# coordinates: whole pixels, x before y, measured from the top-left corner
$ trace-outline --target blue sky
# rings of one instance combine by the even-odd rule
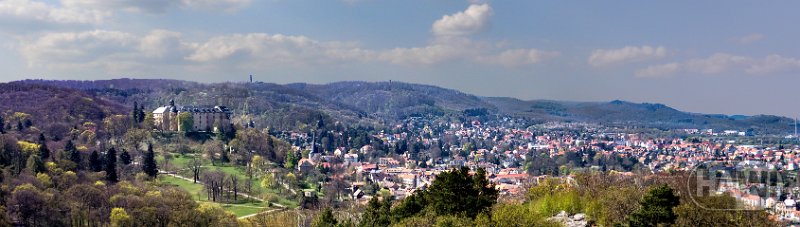
[[[508,96],[523,99],[548,99],[582,101],[624,100],[663,103],[689,112],[738,114],[774,114],[794,117],[800,113],[795,91],[800,71],[800,32],[792,22],[800,21],[800,14],[794,13],[800,3],[789,1],[754,2],[750,1],[578,1],[405,0],[401,1],[355,0],[0,0],[0,80],[9,81],[30,78],[58,79],[167,78],[211,82],[245,80],[250,73],[259,81],[282,83],[302,82],[321,83],[345,80],[385,81],[392,80],[437,85],[483,96]]]

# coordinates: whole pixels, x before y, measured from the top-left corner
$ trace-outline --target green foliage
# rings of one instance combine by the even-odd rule
[[[650,189],[639,202],[641,207],[630,216],[630,224],[633,226],[651,226],[668,225],[674,223],[676,218],[675,214],[673,212],[673,208],[680,204],[679,198],[673,193],[673,189],[666,185],[662,185]]]
[[[123,165],[127,165],[131,164],[132,160],[132,158],[128,152],[124,150],[123,151],[119,157],[120,161]]]
[[[43,162],[39,156],[37,155],[30,155],[28,159],[27,158],[26,166],[27,170],[34,174],[46,172],[47,170]]]
[[[496,202],[497,194],[497,190],[485,178],[485,170],[479,169],[474,176],[470,175],[467,166],[462,168],[440,173],[432,184],[425,193],[425,197],[429,206],[439,215],[456,215],[463,214],[473,219],[479,213],[487,210]]]
[[[471,227],[475,226],[472,219],[469,217],[460,216],[452,215],[446,215],[442,216],[438,216],[435,221],[435,225],[433,226],[440,227]]]
[[[124,208],[123,208],[116,207],[111,210],[110,218],[111,226],[114,227],[124,227],[133,226],[133,223],[131,217],[127,213]]]
[[[638,199],[642,197],[642,192],[633,186],[621,186],[602,189],[601,193],[600,193],[591,200],[587,200],[586,211],[587,215],[596,221],[597,224],[604,226],[613,226],[619,224],[625,224],[627,220],[628,215],[639,209]]]
[[[581,198],[578,192],[574,191],[568,191],[564,192],[561,192],[550,195],[546,195],[537,200],[532,202],[533,209],[537,213],[546,215],[551,216],[556,214],[561,211],[565,211],[571,214],[579,213],[583,212],[585,198]]]
[[[188,132],[193,131],[193,124],[194,122],[192,114],[187,112],[181,112],[183,113],[178,114],[177,118],[179,130],[183,132]]]
[[[325,208],[314,220],[311,225],[313,227],[336,227],[338,223],[338,222],[334,217],[331,209],[329,208]]]
[[[94,151],[90,154],[89,159],[89,166],[91,171],[97,172],[102,171],[102,162],[99,157],[99,155],[97,151]]]
[[[42,160],[48,160],[50,157],[50,151],[46,144],[46,140],[44,134],[40,134],[39,137],[39,151],[38,153]]]
[[[105,159],[105,167],[104,169],[106,173],[106,180],[112,183],[116,183],[118,181],[117,168],[116,170],[117,162],[117,157],[116,150],[115,148],[111,148],[107,151]]]
[[[155,154],[153,150],[152,145],[148,145],[148,148],[144,155],[142,168],[143,172],[149,176],[149,177],[154,178],[156,177],[158,173],[158,169],[155,158]]]
[[[554,223],[550,223],[545,220],[546,216],[539,213],[530,208],[529,204],[516,204],[509,203],[505,204],[498,204],[492,209],[490,224],[499,227],[512,227],[535,226],[558,226]]]
[[[299,160],[296,153],[292,151],[286,153],[286,158],[284,163],[284,167],[287,169],[294,169],[296,165]]]
[[[423,193],[416,193],[409,196],[403,200],[397,205],[392,209],[393,219],[394,222],[397,222],[401,220],[415,215],[424,209],[427,204],[426,204]]]
[[[736,209],[739,208],[736,199],[728,195],[720,195],[718,196],[711,196],[694,198],[697,203],[691,202],[682,204],[674,208],[675,215],[677,216],[674,226],[682,227],[705,226],[777,226],[781,226],[771,220],[769,216],[766,212],[756,212],[748,210]]]
[[[368,203],[366,209],[362,215],[362,218],[359,226],[365,227],[384,226],[389,226],[391,223],[391,202],[387,197],[381,200],[376,196],[371,199]]]

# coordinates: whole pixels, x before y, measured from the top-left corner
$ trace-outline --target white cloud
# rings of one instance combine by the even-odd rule
[[[509,66],[514,66],[540,63],[542,61],[551,58],[559,56],[560,54],[559,52],[551,51],[545,51],[534,49],[512,49],[510,50],[506,50],[496,55],[484,56],[478,58],[479,62],[487,64],[495,64]]]
[[[756,42],[764,39],[766,36],[762,34],[758,33],[753,33],[745,36],[739,37],[734,38],[733,41],[740,44],[748,44]]]
[[[183,6],[195,9],[207,10],[211,11],[216,10],[220,10],[226,12],[232,12],[237,11],[249,5],[252,0],[182,0],[181,2]]]
[[[230,12],[238,10],[250,4],[251,0],[61,0],[62,4],[69,7],[109,10],[113,10],[120,9],[133,12],[158,13],[163,13],[172,8],[184,8],[205,10],[212,11],[217,11]]]
[[[666,63],[668,64],[655,65],[639,70],[635,73],[636,77],[652,77],[667,76],[674,73],[679,69],[680,65],[677,63]]]
[[[735,66],[747,64],[752,60],[748,57],[745,57],[733,55],[725,53],[717,53],[707,58],[701,59],[692,59],[682,64],[682,67],[691,72],[697,72],[705,74],[715,74],[723,72],[728,70]]]
[[[417,65],[415,64],[429,65],[438,63],[457,59],[468,54],[467,49],[463,49],[453,45],[438,44],[435,44],[422,47],[404,48],[398,48],[382,51],[377,51],[378,59],[384,61],[396,64]]]
[[[204,63],[223,62],[245,66],[255,62],[265,65],[272,65],[277,64],[295,66],[315,65],[348,60],[356,60],[367,59],[367,56],[372,55],[371,51],[361,49],[352,44],[337,42],[322,42],[303,36],[291,36],[279,34],[272,35],[263,33],[252,33],[248,34],[235,34],[214,37],[205,42],[194,44],[194,50],[185,59],[193,62]]]
[[[120,31],[95,30],[91,31],[51,33],[36,37],[21,38],[15,47],[31,68],[44,68],[54,70],[65,69],[78,71],[91,69],[109,72],[125,73],[125,70],[134,70],[168,68],[193,68],[202,67],[218,69],[222,71],[230,69],[267,69],[273,67],[296,67],[372,63],[381,63],[414,66],[436,65],[443,62],[476,63],[504,66],[512,66],[536,64],[546,59],[558,56],[558,52],[551,52],[532,49],[498,49],[489,45],[467,41],[450,43],[436,43],[420,47],[381,49],[366,49],[354,43],[315,40],[309,37],[259,33],[237,34],[214,36],[199,42],[189,41],[180,33],[166,30],[154,30],[146,34],[139,35]]]
[[[775,54],[767,56],[763,58],[755,58],[751,57],[734,55],[725,53],[716,53],[706,58],[698,58],[685,61],[666,64],[649,66],[636,72],[636,77],[645,77],[668,76],[678,73],[688,73],[712,75],[726,73],[744,73],[754,75],[764,75],[795,70],[800,70],[800,59],[780,56]]]
[[[437,36],[443,37],[462,36],[470,35],[478,32],[482,30],[487,26],[489,19],[492,14],[492,8],[487,4],[472,4],[464,11],[449,15],[445,15],[440,19],[434,22],[432,28],[432,32]]]
[[[622,63],[642,61],[645,60],[659,58],[666,56],[667,52],[666,48],[661,46],[657,47],[646,46],[639,46],[641,47],[633,46],[628,46],[618,49],[602,49],[594,50],[588,59],[588,63],[594,66],[605,66]]]
[[[773,54],[766,57],[762,59],[754,60],[746,70],[746,72],[753,74],[767,74],[772,73],[783,72],[791,70],[796,70],[800,69],[800,59],[783,57],[782,56]]]
[[[97,10],[90,10],[72,7],[57,7],[41,2],[26,0],[0,0],[0,19],[4,18],[27,21],[36,21],[60,24],[92,24],[101,22],[111,14],[110,12]]]

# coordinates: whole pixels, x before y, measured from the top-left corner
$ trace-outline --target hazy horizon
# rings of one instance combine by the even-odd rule
[[[680,110],[694,113],[797,116],[800,111],[792,94],[800,72],[800,47],[794,45],[800,32],[786,28],[800,17],[794,11],[800,3],[787,1],[766,3],[742,1],[718,2],[677,1],[648,3],[634,1],[573,3],[528,1],[522,2],[477,0],[467,1],[410,1],[394,2],[363,0],[319,1],[241,0],[217,1],[186,1],[0,0],[0,47],[6,54],[0,55],[0,82],[27,79],[88,80],[124,77],[177,79],[204,82],[245,81],[250,73],[260,81],[282,84],[300,82],[319,84],[340,81],[401,81],[439,86],[481,96],[511,97],[525,100],[608,101],[617,99],[635,102],[661,103]]]

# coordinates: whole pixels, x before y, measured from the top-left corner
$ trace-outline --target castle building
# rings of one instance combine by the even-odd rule
[[[178,115],[185,112],[191,114],[193,121],[192,129],[187,131],[211,131],[216,132],[221,130],[226,131],[230,128],[231,124],[230,119],[230,110],[224,106],[215,106],[212,108],[206,108],[186,106],[178,107],[175,106],[174,100],[171,100],[169,105],[167,106],[160,107],[153,111],[154,124],[157,129],[164,131],[183,131],[178,123]]]

